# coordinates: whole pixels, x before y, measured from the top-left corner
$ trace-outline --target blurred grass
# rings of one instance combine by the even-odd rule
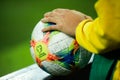
[[[0,76],[2,76],[9,73],[24,67],[34,63],[30,54],[29,48],[29,44],[31,33],[34,27],[38,21],[42,18],[44,13],[52,10],[56,8],[63,8],[74,9],[85,13],[93,17],[94,19],[96,16],[96,14],[94,8],[94,4],[96,0],[88,1],[90,0],[63,0],[34,0],[36,1],[28,0],[0,0]]]
[[[28,41],[27,42],[23,42],[13,46],[9,48],[6,48],[2,53],[1,55],[0,53],[0,73],[1,75],[4,74],[10,73],[12,71],[18,70],[18,69],[31,64],[33,63],[33,61],[30,54],[29,50],[29,46]]]

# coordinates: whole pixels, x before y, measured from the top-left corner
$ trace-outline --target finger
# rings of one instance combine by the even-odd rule
[[[42,31],[45,32],[53,30],[58,30],[56,25],[52,26],[50,26],[46,28],[43,28]]]
[[[69,9],[57,8],[58,9],[54,9],[53,12],[58,12],[65,11],[69,11]]]
[[[44,17],[47,17],[51,15],[52,13],[53,12],[48,12],[44,14]]]
[[[48,18],[44,17],[46,18],[41,19],[42,22],[48,22],[49,21]]]
[[[87,19],[93,20],[90,16],[85,16],[86,20]]]
[[[48,12],[44,14],[44,17],[53,17],[57,15],[59,15],[59,13],[54,11],[50,12]]]
[[[73,12],[80,15],[85,15],[85,14],[79,11],[74,10],[70,10]]]
[[[54,9],[53,12],[58,12],[64,9],[60,8],[56,8],[58,9]]]
[[[55,17],[46,17],[40,20],[43,22],[51,22],[56,23],[57,22],[57,18]]]

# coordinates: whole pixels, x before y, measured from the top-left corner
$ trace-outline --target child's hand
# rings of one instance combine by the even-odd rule
[[[45,13],[44,18],[40,20],[43,22],[52,22],[57,24],[43,29],[42,31],[44,32],[45,31],[54,30],[58,30],[70,35],[71,36],[75,37],[75,31],[77,26],[82,20],[90,18],[88,19],[90,19],[92,18],[80,12],[74,10],[64,9],[56,9],[52,11],[51,12]]]

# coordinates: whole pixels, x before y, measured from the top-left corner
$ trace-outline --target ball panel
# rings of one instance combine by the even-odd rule
[[[42,39],[44,35],[45,34],[41,31],[44,27],[44,24],[41,22],[37,23],[38,24],[34,27],[31,37],[31,39],[34,40],[38,41]]]
[[[56,75],[57,76],[62,75],[60,76],[66,75],[72,72],[70,71],[72,70],[69,70],[65,68],[60,65],[57,64],[53,62],[43,61],[42,64],[43,65],[43,69],[47,72],[53,74],[51,75]]]

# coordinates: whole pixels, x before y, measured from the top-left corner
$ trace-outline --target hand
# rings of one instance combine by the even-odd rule
[[[90,19],[92,18],[80,12],[74,10],[64,9],[56,9],[52,11],[45,14],[43,19],[40,20],[43,22],[52,22],[57,24],[46,28],[45,28],[42,30],[43,32],[53,30],[58,30],[63,32],[71,36],[75,37],[75,31],[77,26],[82,20],[90,18],[88,19]]]

